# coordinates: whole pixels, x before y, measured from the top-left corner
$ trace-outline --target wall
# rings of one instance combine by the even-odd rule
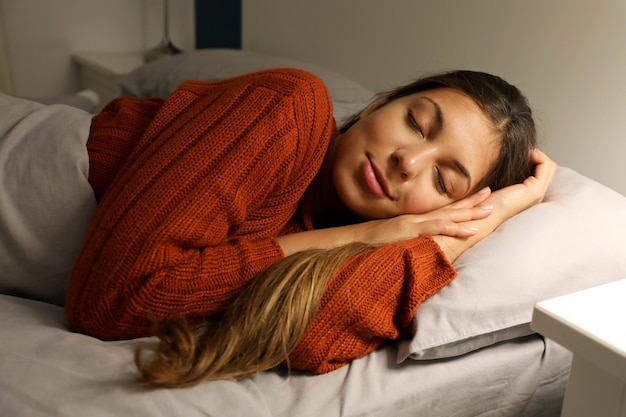
[[[5,45],[8,52],[10,64],[9,69],[12,81],[12,94],[23,97],[45,97],[65,94],[78,90],[78,76],[71,55],[78,52],[138,52],[155,45],[160,41],[162,28],[162,0],[0,0],[0,11],[4,23]],[[176,45],[185,49],[194,49],[193,0],[173,0],[170,5],[170,35]]]
[[[243,47],[307,60],[337,70],[376,90],[387,88],[426,72],[463,67],[497,73],[521,87],[529,96],[539,122],[545,150],[557,161],[626,194],[626,146],[624,122],[626,114],[626,3],[618,0],[570,0],[566,2],[551,0],[385,0],[243,0]],[[161,0],[0,0],[0,12],[4,21],[5,46],[10,56],[10,66],[0,62],[2,72],[10,71],[15,95],[26,97],[52,96],[75,91],[78,87],[76,69],[71,59],[71,53],[91,51],[137,52],[159,43],[161,28]],[[193,0],[172,0],[170,33],[175,44],[187,50],[194,48]]]
[[[441,0],[437,1],[397,0],[317,0],[313,2],[305,0],[243,0],[243,48],[294,57],[326,66],[351,77],[376,90],[388,88],[426,72],[456,68],[467,68],[497,73],[524,90],[531,101],[540,126],[543,148],[559,163],[570,167],[626,195],[626,126],[626,2],[615,0],[570,0],[566,2],[550,0]]]

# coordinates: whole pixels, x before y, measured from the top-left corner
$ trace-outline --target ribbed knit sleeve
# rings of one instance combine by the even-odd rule
[[[265,267],[284,256],[275,238],[295,214],[306,189],[318,171],[335,128],[329,96],[322,82],[311,74],[301,71],[284,69],[266,71],[217,82],[186,82],[162,104],[144,133],[135,141],[130,154],[108,186],[91,224],[70,281],[66,303],[68,320],[74,329],[104,339],[121,339],[150,335],[152,326],[149,315],[159,318],[171,313],[194,317],[211,317],[222,313],[243,285]],[[129,101],[118,105],[141,106],[140,101]]]
[[[290,355],[290,366],[295,369],[323,373],[329,372],[345,365],[375,350],[386,340],[395,340],[409,335],[411,322],[417,308],[425,300],[434,294],[456,277],[456,272],[436,242],[429,237],[419,237],[411,240],[388,245],[362,253],[344,264],[328,284],[317,315],[304,337]]]
[[[126,97],[115,99],[106,105],[101,112],[94,116],[90,128],[90,135],[87,145],[89,157],[89,182],[94,191],[97,201],[101,200],[103,195],[133,151],[137,143],[152,121],[163,103],[164,99],[156,98],[131,98]]]

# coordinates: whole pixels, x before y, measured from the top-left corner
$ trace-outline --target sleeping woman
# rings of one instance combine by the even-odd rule
[[[87,146],[90,160],[89,179],[99,203],[72,274],[67,297],[67,315],[73,329],[108,341],[158,335],[159,345],[153,354],[135,353],[142,384],[175,388],[213,379],[240,379],[277,366],[317,373],[330,372],[376,349],[386,341],[409,336],[411,319],[419,305],[455,278],[454,260],[510,217],[542,200],[557,166],[536,147],[535,125],[527,101],[518,89],[498,77],[479,72],[455,71],[426,77],[375,97],[371,104],[336,129],[329,93],[318,77],[299,69],[272,69],[214,82],[186,81],[166,100],[151,98],[118,98],[93,118]]]

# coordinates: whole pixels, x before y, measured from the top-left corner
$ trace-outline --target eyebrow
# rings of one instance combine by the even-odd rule
[[[444,125],[444,117],[443,112],[439,104],[431,98],[426,96],[422,96],[421,98],[426,100],[431,103],[435,110],[435,118],[437,122],[439,129],[443,129]],[[458,170],[467,180],[468,184],[468,188],[471,188],[472,180],[471,174],[467,168],[459,161],[455,159],[454,162]]]
[[[439,129],[442,129],[444,126],[444,118],[442,110],[439,104],[435,101],[429,97],[425,96],[420,97],[426,100],[432,104],[435,110],[435,116]]]

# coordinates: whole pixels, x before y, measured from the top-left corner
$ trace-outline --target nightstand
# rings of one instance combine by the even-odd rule
[[[74,61],[78,64],[79,68],[80,83],[81,89],[90,89],[95,91],[100,95],[102,107],[114,98],[121,96],[121,90],[117,83],[118,79],[144,63],[142,55],[139,53],[82,53],[73,55]]]
[[[588,417],[592,416],[613,417],[626,417],[626,279],[535,304],[531,326],[536,331],[562,345],[573,353],[572,366],[566,390],[561,417]]]

